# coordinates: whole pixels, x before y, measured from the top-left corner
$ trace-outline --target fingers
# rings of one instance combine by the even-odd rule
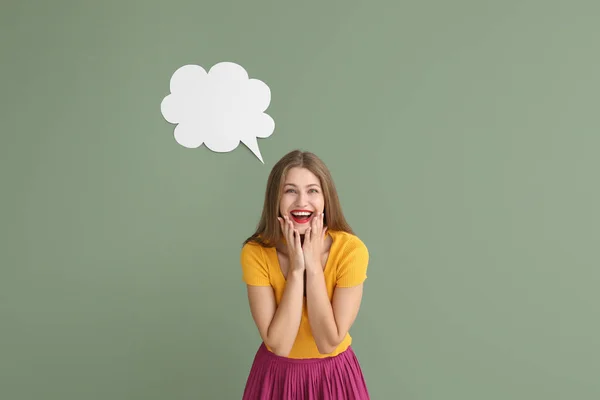
[[[318,214],[316,217],[311,219],[310,227],[316,237],[318,234],[318,219],[320,218]]]
[[[289,236],[288,238],[288,242],[290,246],[295,247],[295,236],[298,232],[294,229],[292,221],[287,218],[287,216],[286,215],[287,227]],[[299,240],[299,234],[298,236],[297,234],[298,238]]]
[[[295,229],[291,220],[286,216],[287,229],[288,233],[288,239],[287,237],[288,246],[294,251],[301,248],[301,243],[300,236],[299,232]]]
[[[301,244],[300,235],[298,231],[294,229],[295,243],[295,249],[301,249],[302,245]]]
[[[320,214],[319,223],[319,232],[320,232],[324,233],[323,228],[324,222],[323,224],[324,218],[324,213],[322,213]]]
[[[293,246],[294,244],[294,231],[292,223],[287,217],[288,216],[284,216],[283,219],[278,217],[282,230],[284,237],[286,240],[289,246]]]
[[[301,241],[299,232],[294,227],[293,222],[286,216],[277,218],[280,224],[281,229],[288,245],[291,249],[296,250],[303,247]],[[319,213],[311,220],[310,225],[306,230],[304,244],[308,245],[316,240],[323,240],[326,232],[327,232],[327,228],[324,224],[324,213]]]
[[[326,232],[323,230],[324,224],[324,213],[319,213],[316,217],[312,219],[311,223],[311,227],[312,237],[317,238],[321,238],[321,236]]]

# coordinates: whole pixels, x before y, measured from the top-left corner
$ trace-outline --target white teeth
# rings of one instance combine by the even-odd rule
[[[306,217],[311,215],[313,213],[307,212],[296,212],[292,213],[292,215],[300,217]]]

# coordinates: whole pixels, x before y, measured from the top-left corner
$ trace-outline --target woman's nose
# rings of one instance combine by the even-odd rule
[[[299,206],[305,206],[307,202],[307,198],[306,194],[300,193],[297,201]]]

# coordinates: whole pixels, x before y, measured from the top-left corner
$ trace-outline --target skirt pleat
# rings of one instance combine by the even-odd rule
[[[242,400],[366,400],[370,399],[363,374],[357,358],[351,347],[336,356],[324,358],[300,359],[293,359],[279,356],[269,351],[263,343],[259,348],[256,354],[248,377]]]

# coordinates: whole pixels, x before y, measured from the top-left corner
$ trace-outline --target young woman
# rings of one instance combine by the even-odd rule
[[[250,310],[263,342],[256,353],[246,384],[243,400],[275,399],[279,400],[298,399],[331,400],[370,399],[359,363],[350,345],[352,340],[348,332],[358,313],[361,302],[369,255],[365,245],[352,231],[344,217],[330,172],[323,162],[313,154],[296,150],[285,155],[273,168],[268,179],[263,210],[256,232],[244,242],[241,253],[241,266],[248,293]]]

